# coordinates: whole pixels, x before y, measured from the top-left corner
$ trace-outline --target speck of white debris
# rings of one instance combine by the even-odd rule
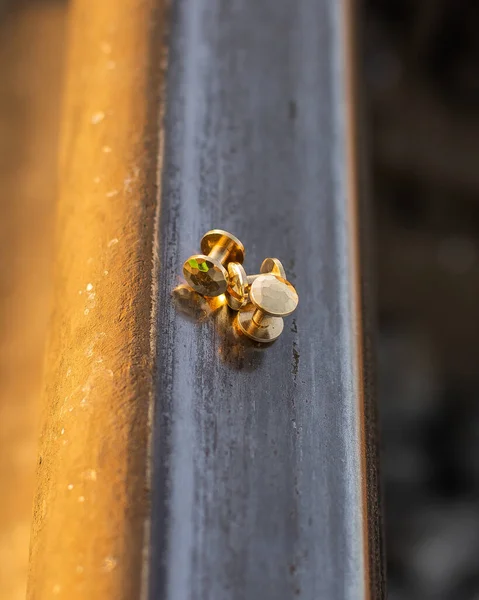
[[[111,153],[112,150],[110,146],[106,145],[102,147],[102,152],[105,153]]]
[[[109,556],[104,559],[103,566],[104,571],[109,572],[113,571],[117,565],[117,561],[114,557],[110,556]]]
[[[112,53],[111,52],[111,46],[110,44],[106,42],[102,42],[100,45],[100,47],[103,53],[108,54]]]
[[[62,436],[65,432],[65,429],[63,428],[62,427],[61,434]]]
[[[101,179],[98,175],[97,177],[96,177],[93,179],[94,183],[98,183],[96,184],[100,183]]]
[[[97,473],[95,469],[89,469],[84,472],[84,478],[92,481],[96,481],[97,479]]]
[[[57,584],[53,586],[52,590],[53,594],[59,594],[60,590],[61,590],[61,586]]]
[[[103,272],[105,276],[108,275],[109,271],[108,270],[104,270],[104,272]]]
[[[94,113],[91,117],[91,123],[93,124],[97,124],[101,122],[105,117],[105,113],[101,111]]]
[[[112,190],[106,193],[106,197],[113,197],[117,195],[118,195],[119,191],[115,189],[116,190]]]
[[[90,283],[88,283],[86,287],[87,292],[88,291],[91,291],[93,289],[93,285]]]
[[[84,496],[79,496],[78,501],[78,502],[83,503],[85,500]]]
[[[72,371],[71,368],[68,368],[66,374],[67,378],[68,377],[70,376]]]
[[[117,244],[119,240],[116,238],[114,238],[110,240],[107,245],[108,247],[112,247],[113,245]]]
[[[80,296],[83,292],[82,290],[79,290],[79,291]]]
[[[89,310],[88,308],[84,310],[84,315],[88,315],[90,311]]]
[[[68,484],[67,489],[71,491],[73,489],[74,485],[72,484]]]
[[[80,574],[83,573],[84,570],[83,566],[79,565],[76,568],[76,573]]]
[[[74,408],[72,405],[69,409],[69,412],[72,412]]]
[[[109,60],[106,65],[107,69],[111,70],[115,69],[116,65],[116,62],[112,60]]]

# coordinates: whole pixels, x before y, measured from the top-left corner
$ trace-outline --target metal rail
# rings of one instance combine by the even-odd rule
[[[359,200],[351,8],[347,0],[173,0],[168,16],[161,0],[72,0],[62,139],[54,308],[44,383],[44,407],[33,524],[28,597],[32,599],[107,600],[364,600],[384,597],[377,475],[374,406],[370,372],[365,263],[360,237],[366,223]],[[280,257],[301,298],[299,308],[286,322],[285,332],[271,348],[260,349],[236,335],[231,314],[222,304],[195,299],[180,286],[182,261],[198,249],[199,238],[210,228],[226,228],[245,242],[247,272],[255,273],[266,256]],[[163,98],[164,43],[162,26],[170,22],[168,80]]]
[[[375,422],[364,331],[364,283],[359,250],[359,220],[350,6],[346,0],[177,0],[172,7],[164,155],[158,235],[159,240],[156,401],[153,432],[151,529],[149,565],[149,600],[223,600],[256,599],[359,600],[384,596],[374,431]],[[279,256],[300,295],[300,305],[277,344],[262,351],[235,337],[226,307],[189,301],[177,287],[183,260],[197,250],[201,234],[215,226],[231,231],[246,244],[246,271],[256,272],[264,256]],[[184,318],[189,306],[195,318]]]

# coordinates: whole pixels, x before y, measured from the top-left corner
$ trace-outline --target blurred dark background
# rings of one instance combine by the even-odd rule
[[[375,238],[374,242],[378,291],[379,330],[378,353],[382,459],[389,600],[479,600],[479,379],[478,375],[479,341],[479,2],[457,0],[370,0],[363,3],[361,18],[363,73],[368,109]]]
[[[377,278],[379,394],[387,558],[390,600],[479,600],[479,380],[478,376],[479,290],[479,2],[459,0],[365,0],[359,4],[362,74],[365,91],[374,215],[373,242]],[[56,153],[67,2],[63,0],[0,1],[0,176],[2,187],[0,213],[0,448],[9,448],[0,466],[0,598],[23,600],[26,574],[43,349],[50,306],[51,272],[56,184]]]

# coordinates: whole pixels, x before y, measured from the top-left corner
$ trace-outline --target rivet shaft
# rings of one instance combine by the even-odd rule
[[[223,236],[212,248],[208,254],[209,258],[218,260],[221,264],[225,263],[231,251],[234,246],[234,242],[224,237]]]
[[[265,315],[261,309],[256,309],[253,314],[252,316],[252,320],[256,325],[261,326],[261,322],[262,322],[265,316]]]

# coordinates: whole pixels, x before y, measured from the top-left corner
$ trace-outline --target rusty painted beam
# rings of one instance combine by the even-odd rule
[[[152,388],[152,361],[150,333],[154,220],[157,204],[157,170],[161,113],[161,87],[164,58],[162,46],[163,4],[152,0],[73,0],[71,8],[62,123],[54,305],[47,356],[43,404],[43,422],[38,464],[28,597],[33,599],[130,600],[140,597],[146,520],[148,513],[147,481],[148,419]]]
[[[39,399],[42,381],[43,354],[50,310],[56,182],[56,154],[66,6],[63,2],[17,2],[6,12],[0,2],[0,131],[0,177],[2,192],[0,204],[0,446],[3,458],[0,465],[0,597],[10,600],[24,600],[27,581],[30,528],[35,479],[36,452],[38,440]]]

